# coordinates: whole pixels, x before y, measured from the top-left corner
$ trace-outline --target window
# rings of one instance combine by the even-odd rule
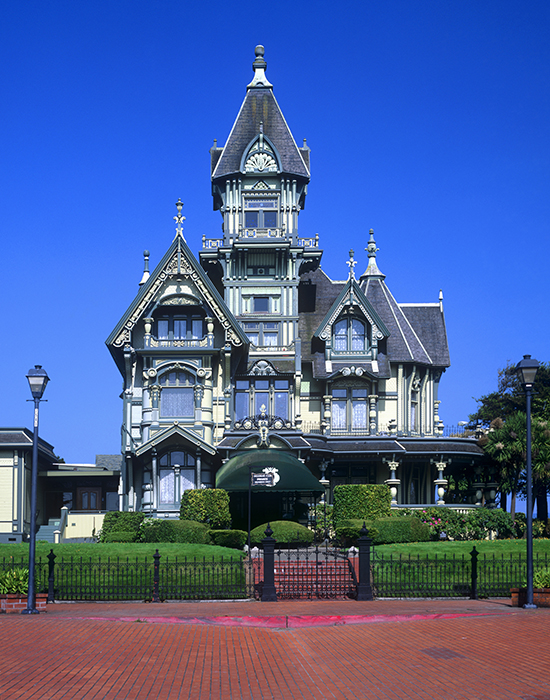
[[[245,228],[250,229],[260,228],[261,229],[269,229],[277,227],[277,213],[278,203],[277,199],[245,199],[245,205],[244,222]]]
[[[160,413],[162,417],[169,417],[194,418],[194,391],[195,379],[190,373],[179,370],[173,370],[162,375],[158,381],[161,387],[160,408]]]
[[[368,389],[358,388],[334,388],[332,392],[332,431],[345,433],[354,432],[367,432],[368,428]]]
[[[199,311],[187,311],[183,310],[180,312],[161,312],[156,314],[157,324],[157,339],[161,340],[183,340],[202,339],[205,335],[203,314]]]
[[[159,501],[161,505],[179,503],[183,491],[196,488],[196,481],[195,458],[191,455],[183,451],[174,451],[164,454],[159,461]]]
[[[338,321],[334,326],[334,350],[337,352],[351,351],[352,352],[364,352],[368,347],[368,342],[365,323],[355,318],[349,318]]]
[[[254,313],[269,313],[269,297],[260,296],[256,296],[252,298],[252,307]]]
[[[244,323],[244,329],[251,343],[257,346],[266,346],[270,347],[278,345],[278,324],[273,322],[256,322],[252,323]]]
[[[249,416],[255,416],[261,413],[264,405],[266,414],[288,420],[289,412],[289,394],[290,384],[288,380],[277,379],[273,377],[263,378],[236,381],[235,394],[235,420],[241,420]]]

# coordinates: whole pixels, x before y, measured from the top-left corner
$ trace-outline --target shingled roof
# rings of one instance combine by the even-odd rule
[[[248,87],[246,95],[224,148],[211,148],[212,180],[240,172],[242,156],[247,147],[261,132],[268,137],[276,149],[280,158],[283,172],[309,179],[309,147],[298,148],[274,95],[271,84],[265,79],[264,71],[266,64],[263,58],[263,47],[257,46],[254,64],[255,77]]]

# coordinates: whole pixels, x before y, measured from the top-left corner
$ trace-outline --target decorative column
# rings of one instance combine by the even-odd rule
[[[331,420],[331,395],[324,395],[323,400],[324,406],[323,419],[321,423],[321,428],[322,434],[330,434]]]
[[[441,401],[435,399],[434,404],[434,435],[443,435],[443,423],[440,418],[438,412]]]
[[[437,487],[438,501],[435,503],[439,506],[445,505],[444,497],[445,493],[445,488],[448,484],[448,480],[443,477],[443,472],[448,463],[442,461],[440,462],[436,462],[435,465],[438,471],[438,478],[433,482]]]
[[[182,493],[181,484],[181,470],[179,465],[174,466],[174,501],[176,504],[181,502],[181,491]]]
[[[210,349],[214,346],[214,325],[213,318],[209,317],[205,318],[207,333],[207,344]]]
[[[370,435],[375,435],[377,431],[377,395],[368,395],[369,403],[369,431]]]
[[[202,469],[201,452],[197,450],[196,457],[196,488],[202,488]]]
[[[383,482],[390,487],[391,499],[391,506],[398,506],[397,497],[397,488],[400,483],[400,479],[396,478],[396,471],[399,466],[399,462],[395,461],[387,461],[387,465],[390,470],[390,478]]]
[[[195,412],[195,429],[202,429],[202,410],[201,410],[204,393],[204,386],[201,384],[196,384],[194,388]]]
[[[150,347],[151,342],[151,335],[152,327],[154,319],[149,317],[144,319],[144,329],[145,333],[144,342],[145,347]]]
[[[158,485],[159,487],[158,476],[157,453],[156,449],[152,449],[152,471],[153,493],[153,505],[152,503],[153,512],[156,512],[158,508]]]
[[[151,427],[159,428],[159,411],[160,389],[159,385],[154,385],[150,387],[150,392],[152,408],[151,413]]]

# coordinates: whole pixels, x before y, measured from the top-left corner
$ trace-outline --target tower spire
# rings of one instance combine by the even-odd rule
[[[178,213],[173,219],[177,222],[176,233],[176,237],[181,236],[183,239],[183,230],[182,225],[186,218],[186,217],[182,215],[182,209],[184,205],[179,197],[175,206],[177,207]]]
[[[256,88],[270,88],[274,86],[266,79],[265,72],[267,64],[264,58],[264,54],[265,50],[263,45],[257,45],[255,48],[255,55],[256,57],[252,65],[254,72],[254,77],[250,84],[247,87],[247,89]]]
[[[363,280],[368,277],[377,277],[383,279],[386,277],[378,268],[376,260],[376,254],[379,249],[376,246],[373,229],[369,229],[370,236],[367,247],[364,249],[367,251],[369,260],[367,269],[361,276],[360,280]]]

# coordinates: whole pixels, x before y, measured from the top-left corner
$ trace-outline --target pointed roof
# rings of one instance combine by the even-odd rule
[[[143,455],[153,448],[159,446],[165,442],[169,442],[174,445],[174,438],[179,438],[184,442],[198,448],[211,455],[216,454],[216,449],[196,433],[183,425],[176,421],[166,428],[155,433],[151,438],[136,449],[136,455]]]
[[[249,145],[262,131],[269,139],[277,151],[281,162],[282,172],[299,176],[309,180],[309,147],[298,148],[295,141],[272,91],[272,86],[265,77],[266,62],[263,58],[264,50],[263,46],[257,46],[255,50],[256,56],[253,66],[255,73],[254,78],[248,86],[246,95],[226,143],[223,148],[214,147],[211,151],[212,163],[212,180],[240,172],[242,156]]]
[[[178,199],[178,216],[174,217],[178,223],[174,240],[155,269],[141,286],[137,295],[105,342],[118,365],[122,369],[121,349],[130,342],[130,333],[146,311],[155,300],[164,283],[171,275],[178,274],[191,278],[214,317],[224,328],[233,346],[247,346],[250,342],[242,329],[207,275],[190,250],[183,236],[181,225],[184,218],[181,214],[180,202]]]

